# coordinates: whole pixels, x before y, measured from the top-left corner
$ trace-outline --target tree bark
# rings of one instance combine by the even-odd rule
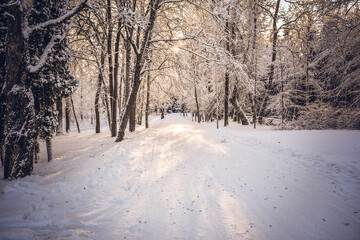
[[[229,74],[227,71],[225,74],[225,86],[224,103],[224,112],[225,110],[224,117],[224,126],[228,126],[229,124]]]
[[[136,64],[135,72],[134,77],[134,84],[132,89],[130,93],[130,95],[124,110],[120,121],[120,125],[118,133],[116,140],[116,142],[118,142],[123,140],[125,135],[125,130],[130,116],[131,106],[136,99],[138,89],[141,81],[140,79],[141,65]],[[141,56],[137,56],[137,62],[141,60]]]
[[[115,56],[114,71],[114,75],[113,77],[114,83],[112,109],[112,136],[114,137],[116,136],[117,128],[117,113],[118,93],[118,84],[119,60],[119,53],[120,39],[121,33],[120,35],[121,27],[121,23],[119,19],[117,33],[116,37],[115,48]]]
[[[66,128],[66,133],[69,133],[70,131],[70,101],[69,97],[65,99],[65,120],[66,126],[65,130]]]
[[[103,71],[105,62],[104,49],[101,48],[100,61],[100,65],[98,65],[99,70],[98,79],[97,89],[95,97],[95,116],[96,122],[95,131],[96,133],[100,133],[100,120],[99,101],[101,91],[102,83],[103,81],[104,83]],[[102,45],[103,47],[103,44]]]
[[[199,123],[200,123],[200,119],[201,121],[200,116],[199,104],[198,99],[196,85],[194,89],[195,97],[197,112],[196,111],[198,122]]]
[[[149,119],[150,97],[150,71],[148,71],[147,80],[147,84],[146,101],[145,118],[145,127],[148,128],[149,128]],[[149,68],[150,66],[150,61],[149,63]]]
[[[59,135],[63,134],[63,110],[62,99],[61,97],[57,100],[56,104],[56,108],[58,112],[58,123],[57,128],[56,135]]]
[[[129,107],[131,108],[130,112],[129,121],[129,130],[130,132],[134,132],[136,128],[136,99],[134,103],[133,101],[133,104]]]
[[[141,90],[139,95],[140,107],[138,117],[138,123],[136,124],[141,125],[142,125],[143,109],[144,102],[143,98],[144,90],[144,85],[146,84],[142,84],[142,90]]]
[[[234,107],[237,119],[240,119],[243,126],[244,125],[249,125],[249,122],[246,116],[246,115],[242,109],[238,104],[236,99],[237,95],[237,88],[235,85],[232,96],[230,99],[230,102],[233,106]]]
[[[53,161],[52,150],[52,141],[51,137],[47,137],[46,140],[46,146],[47,152],[48,162],[49,162]]]
[[[164,108],[161,108],[161,119],[164,119],[164,112],[165,112]]]
[[[250,96],[251,98],[253,114],[253,121],[254,129],[256,129],[257,119],[257,50],[256,46],[257,40],[257,14],[258,16],[257,10],[258,4],[258,0],[254,0],[253,7],[253,35],[252,44],[253,58],[252,56],[253,70],[254,88],[254,92],[253,96]]]
[[[224,112],[225,110],[224,117],[224,126],[228,126],[229,124],[229,74],[228,69],[226,69],[225,76],[225,81],[224,88],[225,86],[224,97]],[[227,51],[230,52],[230,29],[229,22],[227,19],[226,22],[225,31],[227,35],[226,46]]]
[[[105,107],[106,107],[108,122],[110,132],[111,130],[111,117],[109,103],[108,95],[108,91],[106,87],[106,85],[104,79],[102,79],[102,83],[104,87],[105,91],[104,102],[105,100]]]
[[[80,133],[80,129],[78,120],[76,114],[74,106],[74,102],[73,101],[72,96],[70,96],[71,103],[72,105],[73,113],[77,128],[78,132],[79,133]]]
[[[134,132],[136,127],[136,115],[137,101],[135,101],[131,107],[130,115],[129,120],[129,130],[130,132]],[[140,28],[138,25],[137,29],[136,40],[136,46],[139,47],[140,43]]]
[[[98,79],[97,92],[96,90],[95,101],[95,119],[96,123],[95,130],[96,133],[100,133],[100,119],[99,104],[99,100],[101,89],[101,82],[100,72],[99,74]]]
[[[6,63],[6,84],[2,90],[4,95],[4,99],[6,104],[5,133],[6,131],[4,166],[4,179],[11,179],[23,177],[30,174],[33,167],[34,149],[34,145],[36,141],[35,124],[34,98],[31,89],[27,66],[29,61],[27,43],[21,31],[24,18],[24,12],[20,10],[20,6],[15,4],[7,8],[7,14]]]
[[[108,26],[107,47],[108,63],[109,75],[109,84],[110,104],[110,109],[111,115],[110,120],[111,122],[110,127],[111,133],[111,137],[115,137],[116,135],[116,114],[114,119],[114,111],[116,111],[116,108],[114,110],[114,105],[116,106],[116,102],[114,98],[114,78],[113,74],[112,43],[112,23],[111,4],[111,0],[107,0],[107,20]]]
[[[150,15],[147,27],[144,32],[140,50],[138,52],[136,55],[136,58],[134,70],[134,81],[133,87],[130,94],[129,99],[127,102],[120,121],[120,125],[117,137],[116,142],[122,141],[124,139],[126,126],[129,119],[130,114],[131,106],[136,100],[137,94],[141,81],[141,70],[143,66],[149,50],[151,36],[152,30],[154,26],[157,12],[159,7],[159,0],[154,0],[149,3]]]

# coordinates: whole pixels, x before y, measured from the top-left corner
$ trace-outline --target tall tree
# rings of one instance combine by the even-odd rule
[[[131,106],[135,103],[138,91],[140,86],[141,80],[141,71],[144,65],[146,58],[148,54],[150,43],[149,38],[150,40],[152,32],[155,23],[157,12],[160,6],[160,0],[151,0],[148,5],[149,13],[149,17],[148,17],[146,26],[142,35],[142,39],[140,47],[141,48],[137,48],[135,44],[131,43],[135,52],[135,60],[133,80],[133,86],[126,104],[120,119],[120,125],[116,141],[121,141],[124,139],[125,131],[128,120],[130,116]]]
[[[264,124],[263,117],[264,119],[266,109],[268,104],[270,93],[273,87],[274,73],[275,67],[275,63],[277,52],[277,43],[279,30],[277,26],[279,9],[280,7],[280,0],[277,0],[276,2],[274,14],[273,15],[271,14],[273,24],[272,29],[272,44],[271,61],[268,72],[268,80],[266,84],[266,89],[264,93],[262,101],[259,112],[258,120],[260,124]]]
[[[6,63],[5,87],[3,89],[3,95],[5,98],[6,108],[5,131],[6,135],[5,142],[4,177],[10,179],[23,177],[30,174],[33,167],[34,148],[36,141],[36,131],[34,99],[34,95],[32,91],[32,79],[30,74],[38,72],[45,65],[50,53],[53,49],[57,42],[63,39],[65,35],[58,32],[51,33],[51,41],[47,44],[41,47],[41,56],[34,62],[30,62],[29,51],[31,46],[29,42],[30,36],[35,31],[53,26],[57,26],[73,16],[85,5],[86,0],[81,1],[78,5],[69,11],[62,11],[59,17],[51,19],[51,21],[45,21],[32,25],[29,20],[30,13],[33,11],[33,3],[23,0],[4,5],[8,13],[7,18]]]

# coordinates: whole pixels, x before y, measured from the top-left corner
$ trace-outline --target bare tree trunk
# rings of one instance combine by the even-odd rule
[[[58,120],[57,131],[56,135],[60,135],[63,134],[63,112],[62,99],[61,97],[57,100],[56,104],[56,108],[58,112]]]
[[[256,46],[257,40],[257,14],[258,16],[257,9],[258,5],[258,0],[255,0],[253,4],[253,33],[252,46],[253,56],[252,60],[253,64],[253,70],[254,88],[254,92],[253,97],[251,100],[252,102],[253,118],[254,129],[256,129],[257,117],[257,50]]]
[[[198,123],[200,123],[200,113],[198,99],[197,94],[197,90],[195,85],[194,91],[195,95],[195,98],[197,111],[196,115],[197,113]]]
[[[120,119],[120,125],[117,138],[116,137],[116,142],[122,141],[124,138],[125,134],[125,130],[130,116],[131,106],[136,100],[137,93],[141,81],[140,76],[141,69],[142,65],[137,65],[135,69],[134,80],[136,80],[130,93],[130,95],[124,110]],[[140,56],[138,56],[138,61],[141,61]]]
[[[49,162],[53,161],[52,150],[52,141],[51,137],[47,137],[46,140],[46,146],[47,152],[48,162]]]
[[[136,127],[136,101],[129,107],[131,108],[130,112],[129,121],[129,130],[130,132],[134,132]]]
[[[161,119],[164,119],[164,112],[165,112],[164,108],[161,108],[160,112],[161,110]]]
[[[66,129],[66,133],[69,133],[70,131],[70,101],[69,97],[65,99],[65,117]]]
[[[117,128],[117,112],[118,92],[118,80],[119,60],[119,53],[120,39],[121,33],[120,35],[121,29],[121,22],[119,19],[117,33],[116,37],[115,48],[115,55],[114,74],[113,79],[114,83],[112,107],[112,137],[114,137],[116,136]]]
[[[145,118],[145,127],[148,128],[149,128],[149,119],[150,97],[150,71],[148,71],[147,80],[147,84],[146,101]],[[149,65],[150,67],[150,63],[149,61]]]
[[[225,86],[224,97],[224,126],[228,126],[229,124],[229,74],[228,69],[226,69],[225,76],[225,81],[224,88]],[[230,51],[230,29],[229,20],[226,20],[225,31],[227,36],[226,41],[226,48],[229,53]]]
[[[83,120],[84,117],[83,116],[83,88],[80,84],[80,118],[82,122]]]
[[[123,109],[127,107],[126,106],[128,103],[130,93],[131,89],[131,37],[130,32],[132,31],[127,31],[127,38],[124,42],[125,50],[125,80],[124,85],[125,83],[124,92],[124,104]]]
[[[268,83],[267,83],[265,92],[259,112],[259,116],[258,120],[260,124],[264,124],[263,118],[265,115],[265,113],[270,93],[273,87],[273,83],[274,73],[275,66],[274,66],[276,58],[277,50],[277,43],[278,33],[277,24],[278,14],[279,10],[280,0],[277,0],[275,11],[273,18],[273,32],[272,53],[272,58],[270,67],[268,75]]]
[[[227,71],[225,74],[225,87],[224,104],[224,112],[225,110],[224,117],[224,126],[228,126],[229,124],[229,74]]]
[[[130,40],[128,39],[127,38],[124,44],[125,46],[125,82],[124,93],[125,91],[124,98],[124,106],[126,105],[129,97],[130,92],[131,78],[130,80],[131,68],[131,49]]]
[[[154,26],[157,12],[159,7],[159,0],[149,1],[150,14],[148,23],[143,35],[142,44],[141,42],[141,47],[136,55],[136,58],[134,70],[134,77],[133,86],[128,100],[120,120],[120,125],[117,137],[116,142],[122,141],[124,139],[126,126],[130,115],[131,105],[136,101],[137,93],[139,89],[141,81],[141,70],[147,57],[148,51],[149,49],[152,30]]]
[[[280,63],[280,72],[281,88],[281,119],[283,124],[285,121],[286,113],[284,99],[284,82],[283,73],[284,67],[282,61],[281,55],[279,53]]]
[[[101,92],[102,83],[104,82],[104,78],[103,71],[105,62],[104,47],[104,43],[105,39],[103,39],[101,44],[100,63],[100,64],[97,62],[99,70],[98,79],[97,89],[95,97],[95,119],[96,123],[95,130],[96,133],[100,133],[100,117],[99,104],[99,100]],[[110,120],[109,117],[109,112],[108,113],[108,120]],[[107,111],[110,111],[109,110],[107,107]]]
[[[140,107],[138,117],[138,125],[141,125],[142,124],[143,110],[144,101],[143,99],[144,89],[144,85],[146,84],[142,84],[142,89],[139,95]]]
[[[38,155],[39,151],[40,153],[39,144],[36,140],[36,143],[34,145],[34,162],[37,163],[38,163],[38,157],[39,159]]]
[[[75,112],[74,103],[71,95],[70,98],[72,106],[73,112],[73,113],[77,127],[78,133],[80,133],[80,129],[78,120]]]
[[[96,90],[95,101],[95,119],[96,123],[95,130],[96,133],[100,133],[100,119],[99,104],[99,100],[101,89],[101,81],[100,72],[99,74],[98,79],[97,92]]]
[[[135,131],[136,125],[136,115],[137,101],[135,101],[131,107],[130,115],[129,120],[129,131],[131,132]],[[139,47],[140,45],[140,28],[138,25],[137,29],[136,40],[136,46]]]
[[[104,102],[105,100],[105,107],[106,107],[108,122],[110,132],[111,130],[111,117],[109,104],[108,93],[104,79],[102,79],[102,81],[105,91]]]
[[[237,93],[237,88],[235,85],[232,96],[230,99],[230,102],[233,106],[237,115],[237,118],[241,120],[242,125],[249,125],[249,122],[246,116],[246,115],[242,109],[238,104],[236,99]]]
[[[111,123],[110,125],[111,137],[115,137],[116,135],[116,113],[115,116],[115,120],[114,117],[114,111],[116,111],[117,110],[112,107],[116,106],[116,103],[114,103],[115,99],[114,98],[114,87],[113,65],[112,52],[112,32],[113,28],[112,23],[111,4],[111,0],[107,0],[107,18],[108,26],[107,47],[108,63],[109,73],[109,84],[110,104],[110,109],[111,115],[110,119]]]

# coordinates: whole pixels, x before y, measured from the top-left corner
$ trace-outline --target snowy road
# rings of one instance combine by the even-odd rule
[[[297,131],[291,132],[262,129],[254,131],[250,128],[234,126],[216,131],[214,124],[198,124],[172,114],[164,120],[155,119],[148,130],[142,128],[131,134],[121,143],[114,143],[107,132],[96,135],[91,132],[58,137],[54,139],[54,155],[58,161],[48,164],[38,164],[32,176],[11,182],[0,180],[0,239],[252,239],[256,240],[319,239],[360,239],[360,131]]]

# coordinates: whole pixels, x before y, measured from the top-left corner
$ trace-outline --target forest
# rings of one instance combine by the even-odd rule
[[[147,173],[154,176],[164,170],[153,167],[166,164],[158,159],[182,159],[168,167],[177,171],[182,160],[197,169],[202,165],[189,160],[196,156],[218,157],[204,164],[209,171],[226,158],[225,168],[243,169],[236,157],[253,153],[255,172],[268,164],[255,161],[256,150],[244,148],[249,144],[258,148],[265,160],[267,151],[277,153],[272,166],[278,165],[276,159],[283,159],[282,166],[291,169],[296,165],[288,166],[281,153],[300,162],[307,160],[299,169],[308,170],[314,163],[314,169],[333,169],[340,177],[343,187],[350,197],[352,215],[360,210],[354,206],[359,199],[360,181],[356,173],[360,168],[358,161],[360,147],[356,144],[360,127],[360,0],[83,0],[0,0],[0,151],[2,171],[1,194],[23,191],[20,183],[29,184],[35,176],[49,177],[56,172],[80,177],[80,169],[85,166],[100,170],[105,165],[117,165],[120,170],[97,180],[105,185],[110,175],[119,174],[117,181],[127,182],[129,191],[135,184],[145,192],[150,190],[137,182],[144,178],[152,180]],[[104,232],[93,235],[94,227],[83,236],[80,230],[62,235],[30,235],[24,230],[23,239],[65,239],[64,236],[78,236],[70,239],[120,239],[118,234],[110,235]],[[228,239],[239,239],[236,231],[217,232],[182,235],[179,239],[221,239],[221,233]],[[354,223],[343,220],[342,226],[351,226],[351,230],[334,228],[333,234],[339,237],[345,233],[346,239],[356,239],[359,216],[347,215]],[[291,239],[280,230],[273,235],[262,232],[250,236],[242,232],[247,239]],[[103,164],[98,165],[90,159],[97,155],[107,156],[110,149],[119,163],[109,156]],[[319,158],[332,158],[326,149],[332,149],[333,156],[341,152],[345,155],[325,165]],[[135,239],[147,239],[143,230],[135,228],[127,235]],[[149,239],[175,239],[170,230],[163,236],[154,234],[151,227]],[[0,236],[6,239],[20,239],[15,229]],[[137,162],[132,169],[130,164],[140,159],[137,154],[154,162],[151,169],[146,162]],[[9,229],[5,217],[0,215],[0,230]],[[331,170],[324,170],[319,174],[328,180]],[[298,234],[292,239],[308,239],[309,235]],[[306,141],[320,148],[311,152],[313,147],[302,145]],[[299,154],[288,150],[296,147],[302,149]],[[316,235],[315,239],[327,238],[327,234]],[[126,180],[120,178],[126,171],[130,174]],[[99,145],[99,152],[87,150]],[[289,144],[281,150],[277,144]],[[324,189],[332,190],[332,185],[324,185]],[[275,141],[270,144],[260,145],[264,141]],[[253,198],[243,199],[251,205]],[[164,150],[156,149],[161,142]],[[71,162],[68,167],[61,159]],[[141,154],[142,145],[148,145]],[[260,177],[266,179],[267,171]],[[297,139],[299,144],[290,145]],[[154,228],[162,229],[161,223]],[[89,155],[80,155],[81,150]],[[89,178],[86,184],[93,184]],[[73,163],[77,158],[84,159]],[[207,227],[217,223],[210,222]],[[331,204],[336,205],[337,198]]]
[[[101,125],[108,125],[112,136],[118,142],[123,140],[127,124],[132,133],[145,115],[145,125],[149,126],[148,117],[151,112],[183,111],[193,113],[198,122],[220,120],[227,126],[230,118],[242,125],[273,124],[282,129],[360,129],[359,105],[360,101],[360,66],[359,1],[260,1],[193,1],[189,0],[129,1],[46,1],[6,1],[1,6],[1,142],[3,147],[1,156],[5,172],[4,178],[16,178],[28,175],[33,167],[33,159],[37,152],[39,138],[46,141],[51,161],[51,140],[54,134],[62,134],[63,118],[66,117],[66,131],[70,130],[70,116],[75,117],[80,133],[79,120],[90,119],[94,121],[96,133],[100,132]]]

